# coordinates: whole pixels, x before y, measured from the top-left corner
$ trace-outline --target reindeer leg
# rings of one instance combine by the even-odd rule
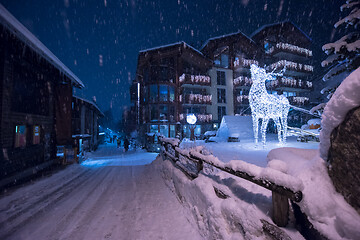
[[[267,127],[269,120],[269,118],[263,118],[262,125],[261,124],[262,139],[263,147],[265,147],[266,143],[266,133]]]
[[[253,128],[255,143],[257,146],[258,142],[258,121],[259,121],[258,117],[254,114],[252,116],[253,124]]]
[[[287,130],[287,113],[286,113],[284,114],[283,115],[281,121],[282,121],[283,135],[283,144],[286,144]]]
[[[276,117],[275,119],[274,117],[274,121],[276,125],[278,134],[278,139],[279,143],[282,143],[283,142],[282,135],[281,137],[282,131],[280,122],[280,120],[281,122],[280,117]]]

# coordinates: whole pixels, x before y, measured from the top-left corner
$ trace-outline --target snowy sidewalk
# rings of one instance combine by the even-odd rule
[[[81,165],[74,165],[50,177],[20,189],[0,199],[0,239],[6,236],[10,239],[201,239],[201,238],[191,217],[187,218],[187,213],[176,197],[165,184],[162,178],[153,165],[140,165],[140,163],[149,162],[155,158],[156,154],[141,152],[131,152],[123,153],[121,149],[108,145],[101,148],[90,156],[92,157]],[[120,166],[134,163],[139,166]]]

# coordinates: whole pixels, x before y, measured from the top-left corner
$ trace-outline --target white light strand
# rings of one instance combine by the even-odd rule
[[[309,65],[307,65],[290,61],[286,60],[281,60],[277,62],[270,65],[270,69],[272,70],[273,69],[284,67],[293,69],[298,70],[302,70],[310,72],[314,71],[313,70],[313,66]]]
[[[211,122],[212,120],[212,114],[195,114],[197,118],[198,121],[203,122]],[[180,121],[184,120],[186,118],[187,114],[179,114],[179,117]]]
[[[195,103],[202,104],[211,104],[212,99],[212,95],[193,94],[192,93],[185,96],[185,101],[188,103],[192,103],[197,104]],[[189,101],[186,101],[186,96],[188,96]],[[180,102],[182,102],[182,96],[180,96]]]
[[[276,124],[278,133],[278,138],[280,143],[286,143],[287,125],[287,117],[289,109],[289,102],[287,98],[283,95],[276,95],[268,94],[265,85],[265,80],[275,80],[277,76],[282,76],[282,73],[278,74],[272,73],[266,73],[265,69],[261,68],[254,64],[251,64],[251,74],[253,83],[250,89],[249,96],[249,102],[252,114],[255,143],[256,145],[258,142],[258,133],[259,119],[262,119],[261,130],[263,147],[266,143],[266,133],[267,125],[270,119],[273,119]]]
[[[194,75],[182,74],[179,78],[179,82],[182,83],[186,82],[186,77],[189,76],[191,83],[203,83],[210,84],[211,80],[212,79],[208,76],[200,75]]]
[[[247,103],[249,98],[249,96],[247,95],[238,95],[240,96],[236,96],[238,97],[236,98],[238,103],[243,103],[243,102]]]
[[[306,87],[307,88],[311,88],[312,86],[312,82],[308,81],[304,81],[300,79],[287,78],[283,77],[284,78],[279,79],[269,82],[266,83],[266,86],[273,88],[280,87],[278,86],[291,87],[295,87],[302,88]]]
[[[309,57],[313,56],[312,51],[308,49],[304,48],[294,45],[288,43],[284,43],[280,42],[275,45],[275,47],[274,46],[272,47],[268,50],[265,52],[270,54],[273,53],[275,50],[275,48],[278,49],[289,50],[287,51],[295,52],[306,55],[308,57]]]
[[[298,97],[294,96],[290,98],[290,101],[297,104],[304,104],[309,101],[309,98],[307,97]]]
[[[234,85],[249,86],[251,86],[252,82],[252,79],[245,76],[240,76],[236,78],[233,81]]]
[[[249,67],[251,64],[255,64],[258,65],[258,61],[251,59],[239,58],[241,59],[236,59],[234,62],[234,67],[240,66],[240,64],[245,67]]]

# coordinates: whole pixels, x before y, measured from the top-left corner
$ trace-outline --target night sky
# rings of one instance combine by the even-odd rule
[[[76,91],[77,95],[91,99],[95,96],[98,104],[103,111],[112,108],[115,119],[119,120],[124,109],[129,108],[129,86],[135,75],[138,51],[144,49],[180,41],[184,41],[198,49],[208,38],[239,31],[249,35],[262,25],[286,20],[291,20],[313,39],[315,74],[320,76],[322,71],[320,63],[325,56],[321,50],[321,45],[337,39],[333,24],[342,16],[339,8],[343,1],[339,0],[235,0],[188,0],[164,0],[154,1],[132,0],[0,0],[2,4],[85,83],[85,89]]]

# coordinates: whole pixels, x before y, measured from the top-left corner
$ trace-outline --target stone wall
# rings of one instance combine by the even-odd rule
[[[329,174],[337,191],[343,195],[346,201],[360,213],[360,106],[349,111],[344,120],[339,126],[334,129],[330,137],[331,144],[329,151],[328,160],[330,164],[329,169]]]

